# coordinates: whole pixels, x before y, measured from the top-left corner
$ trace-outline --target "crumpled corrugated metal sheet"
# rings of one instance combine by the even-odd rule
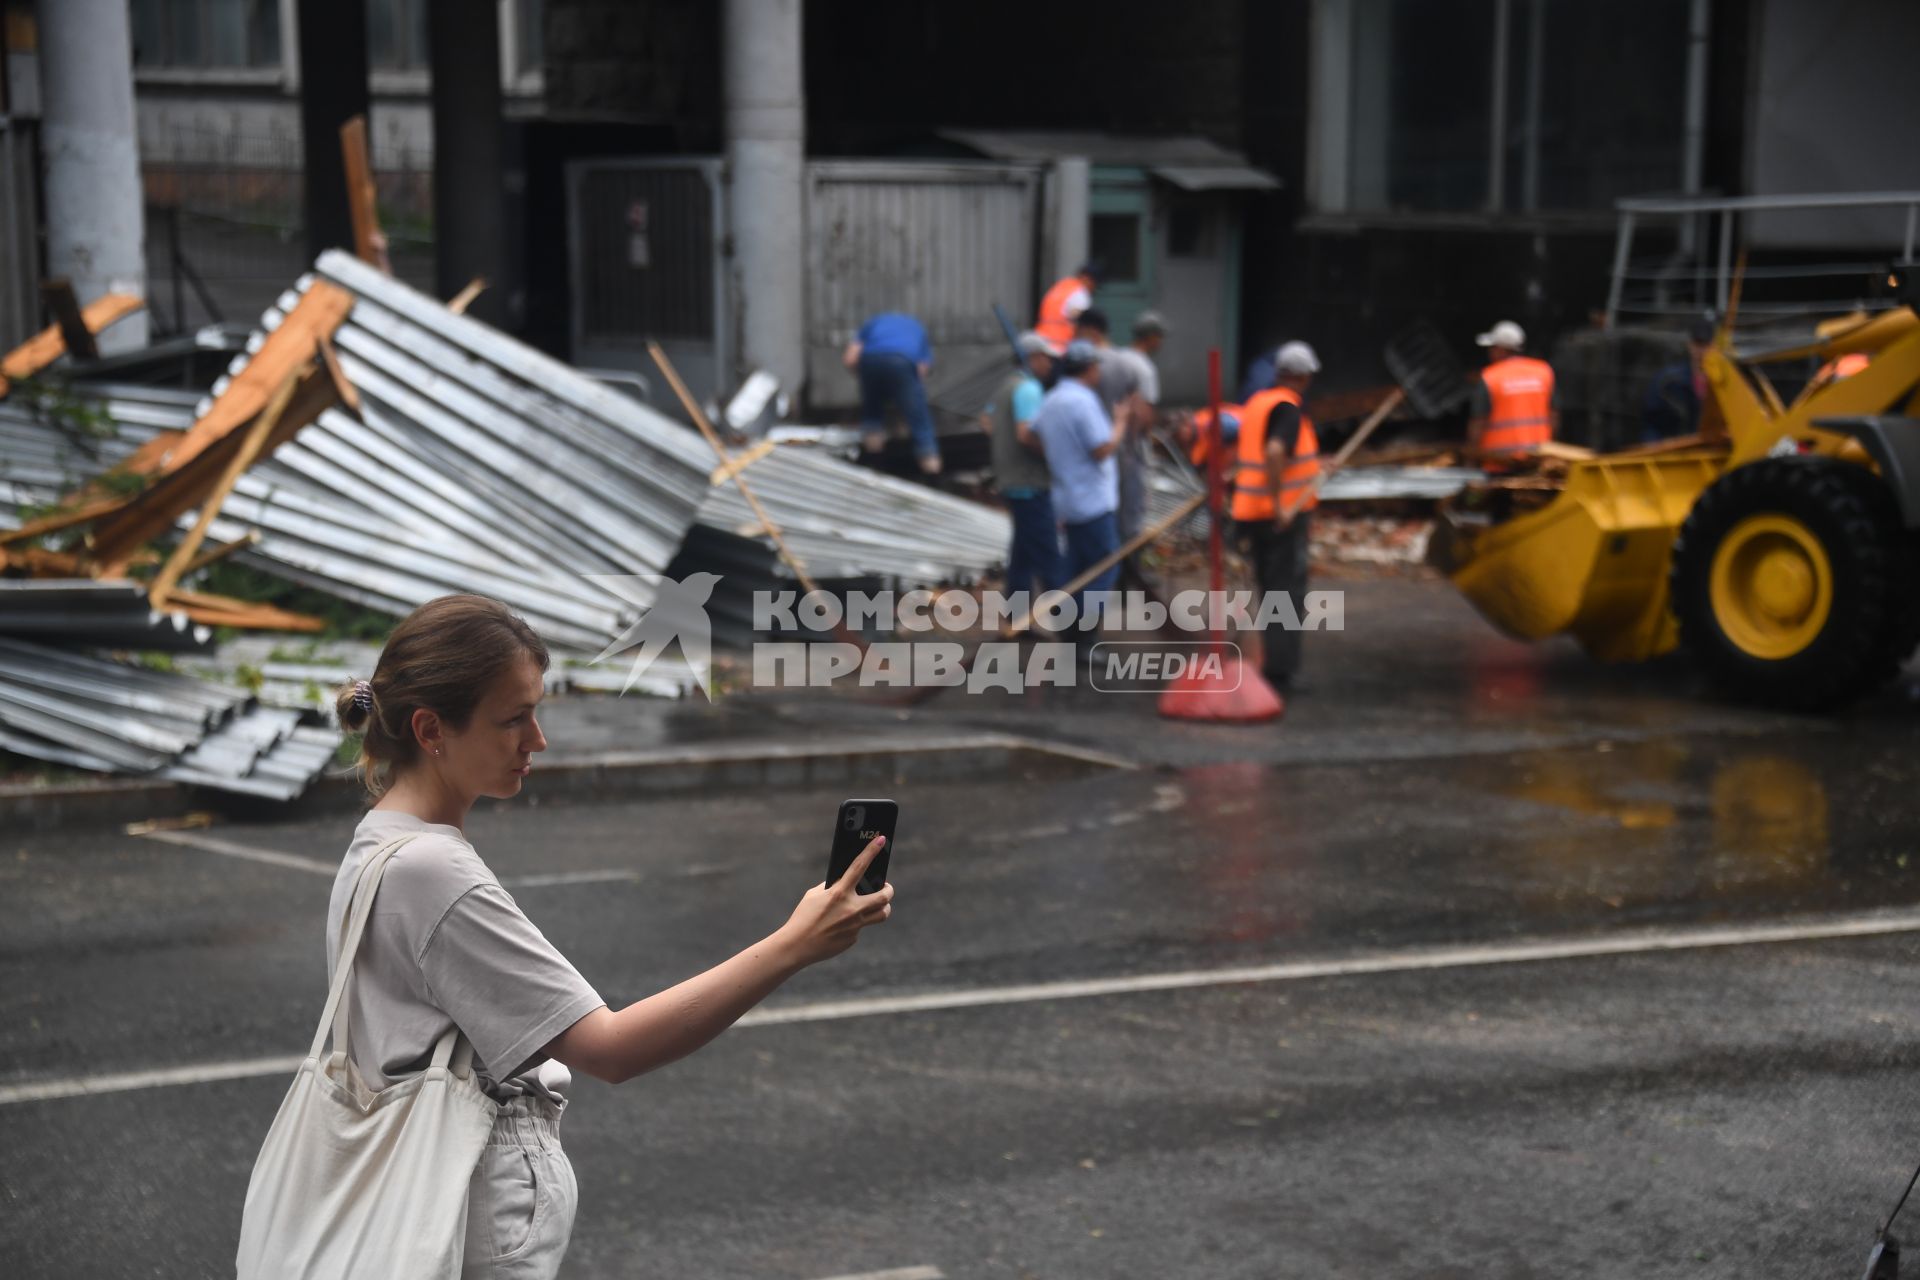
[[[296,798],[329,766],[342,737],[333,729],[301,726],[298,712],[260,707],[248,693],[232,687],[0,637],[0,749],[70,767],[178,781],[236,793],[286,800]]]

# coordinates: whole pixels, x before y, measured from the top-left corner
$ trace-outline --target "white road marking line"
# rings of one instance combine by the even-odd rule
[[[753,1010],[735,1024],[743,1028],[1174,990],[1581,959],[1883,936],[1920,932],[1920,908],[1809,918],[1773,924],[1646,929],[1569,939],[1534,939],[1494,945],[1451,945],[1256,966],[1191,971],[822,1002]],[[0,1085],[0,1105],[58,1098],[291,1073],[302,1058],[275,1057],[119,1074]]]
[[[538,874],[502,878],[500,882],[505,887],[513,888],[612,882],[631,882],[641,879],[639,872],[628,869],[592,870]]]
[[[837,1001],[758,1009],[747,1013],[736,1026],[778,1025],[900,1013],[911,1013],[1207,987],[1297,981],[1333,977],[1382,974],[1846,938],[1920,932],[1920,909],[1810,919],[1783,924],[1638,930],[1625,933],[1560,940],[1540,939],[1493,945],[1451,945],[1246,967],[1153,974]]]
[[[920,1265],[894,1269],[853,1274],[847,1274],[824,1278],[824,1280],[945,1280],[944,1272],[934,1265]]]
[[[281,1075],[290,1076],[304,1060],[300,1055],[199,1064],[190,1066],[26,1083],[0,1087],[0,1105],[173,1086]]]
[[[337,874],[338,864],[194,833],[161,831],[147,833],[145,838],[161,841],[206,852],[253,861],[333,878]],[[501,878],[502,886],[511,888],[639,880],[639,873],[630,869],[605,869],[541,874]]]
[[[148,833],[144,838],[196,849],[206,852],[279,866],[332,878],[338,870],[338,864],[239,843],[186,831],[158,831]]]

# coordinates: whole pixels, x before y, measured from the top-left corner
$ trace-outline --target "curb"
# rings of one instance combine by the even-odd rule
[[[1061,777],[1105,770],[1135,770],[1136,763],[1081,747],[1009,734],[979,733],[894,741],[861,740],[857,744],[741,742],[563,758],[537,767],[522,795],[509,803],[591,802],[647,795],[840,784],[845,786],[975,779]],[[25,834],[104,827],[210,809],[240,820],[284,820],[365,809],[367,796],[357,777],[344,773],[325,776],[294,802],[281,804],[170,783],[127,781],[48,787],[0,788],[0,826]]]

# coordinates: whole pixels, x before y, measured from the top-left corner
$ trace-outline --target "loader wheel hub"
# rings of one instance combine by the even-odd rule
[[[1830,561],[1817,536],[1796,518],[1772,513],[1750,516],[1731,529],[1715,553],[1711,579],[1711,595],[1715,616],[1729,640],[1752,656],[1769,660],[1788,659],[1811,645],[1825,627],[1832,607],[1833,574]]]

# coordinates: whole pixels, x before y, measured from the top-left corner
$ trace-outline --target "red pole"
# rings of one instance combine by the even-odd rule
[[[1209,395],[1210,415],[1208,449],[1208,503],[1210,518],[1209,554],[1210,562],[1210,593],[1209,617],[1211,645],[1218,652],[1224,642],[1224,623],[1220,601],[1224,588],[1223,543],[1224,438],[1221,403],[1221,361],[1219,349],[1209,351]]]

